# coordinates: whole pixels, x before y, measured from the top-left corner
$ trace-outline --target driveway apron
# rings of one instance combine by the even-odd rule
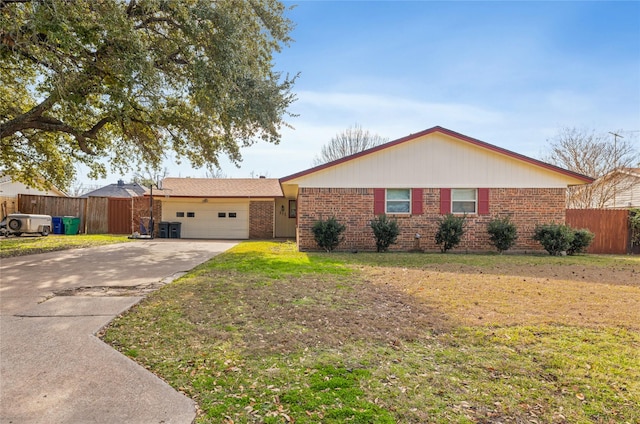
[[[237,242],[227,241],[161,240],[156,239],[113,245],[2,259],[0,263],[0,424],[74,423],[190,424],[196,415],[194,402],[145,369],[99,340],[95,334],[115,317],[140,301],[145,294],[172,280],[201,263],[233,246]]]

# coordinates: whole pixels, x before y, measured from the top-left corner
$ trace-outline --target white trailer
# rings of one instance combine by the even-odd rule
[[[4,229],[6,237],[11,234],[18,236],[24,233],[27,234],[33,234],[37,233],[46,236],[51,232],[52,226],[52,218],[50,215],[24,214],[17,213],[13,214],[9,214],[6,219],[6,229]]]

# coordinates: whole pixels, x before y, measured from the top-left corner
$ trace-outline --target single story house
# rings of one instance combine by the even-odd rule
[[[293,238],[295,234],[295,200],[290,201],[284,198],[278,179],[264,178],[238,179],[185,178],[164,178],[160,189],[154,191],[154,202],[161,202],[161,221],[170,222],[181,222],[181,238],[228,239],[254,239]]]
[[[296,200],[297,213],[296,236],[299,250],[317,250],[312,231],[314,221],[334,216],[345,225],[344,240],[338,248],[344,250],[375,250],[375,241],[369,224],[375,216],[384,213],[397,219],[401,232],[396,245],[392,245],[391,250],[439,250],[434,239],[440,217],[448,213],[466,215],[466,231],[462,242],[458,249],[472,251],[492,250],[486,230],[487,223],[493,218],[509,216],[518,228],[519,238],[514,250],[522,251],[541,250],[540,245],[531,239],[535,225],[546,223],[564,223],[567,187],[591,183],[593,179],[440,127],[434,127],[344,158],[305,170],[279,179],[286,201]]]

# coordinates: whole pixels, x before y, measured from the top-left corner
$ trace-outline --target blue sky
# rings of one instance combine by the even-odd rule
[[[294,89],[298,99],[290,111],[300,116],[288,120],[295,129],[284,129],[280,145],[257,144],[243,150],[243,161],[240,169],[224,160],[222,172],[231,177],[249,177],[252,173],[281,177],[310,167],[314,157],[335,134],[355,124],[392,140],[438,125],[532,157],[540,157],[549,139],[562,127],[581,127],[602,132],[617,131],[640,146],[640,2],[551,2],[299,1],[287,15],[297,24],[292,36],[295,41],[276,56],[276,68],[284,73],[301,74]],[[167,165],[172,176],[205,177],[205,170],[192,169],[187,163],[177,167],[169,157]],[[112,176],[107,180],[89,184],[113,183],[119,176]]]

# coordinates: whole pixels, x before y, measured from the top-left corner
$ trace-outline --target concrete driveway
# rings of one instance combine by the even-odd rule
[[[154,375],[100,341],[95,334],[116,316],[140,301],[146,292],[151,291],[237,243],[229,241],[160,240],[156,239],[99,247],[41,254],[0,260],[0,424],[41,423],[180,423],[189,424],[195,419],[195,404]]]

